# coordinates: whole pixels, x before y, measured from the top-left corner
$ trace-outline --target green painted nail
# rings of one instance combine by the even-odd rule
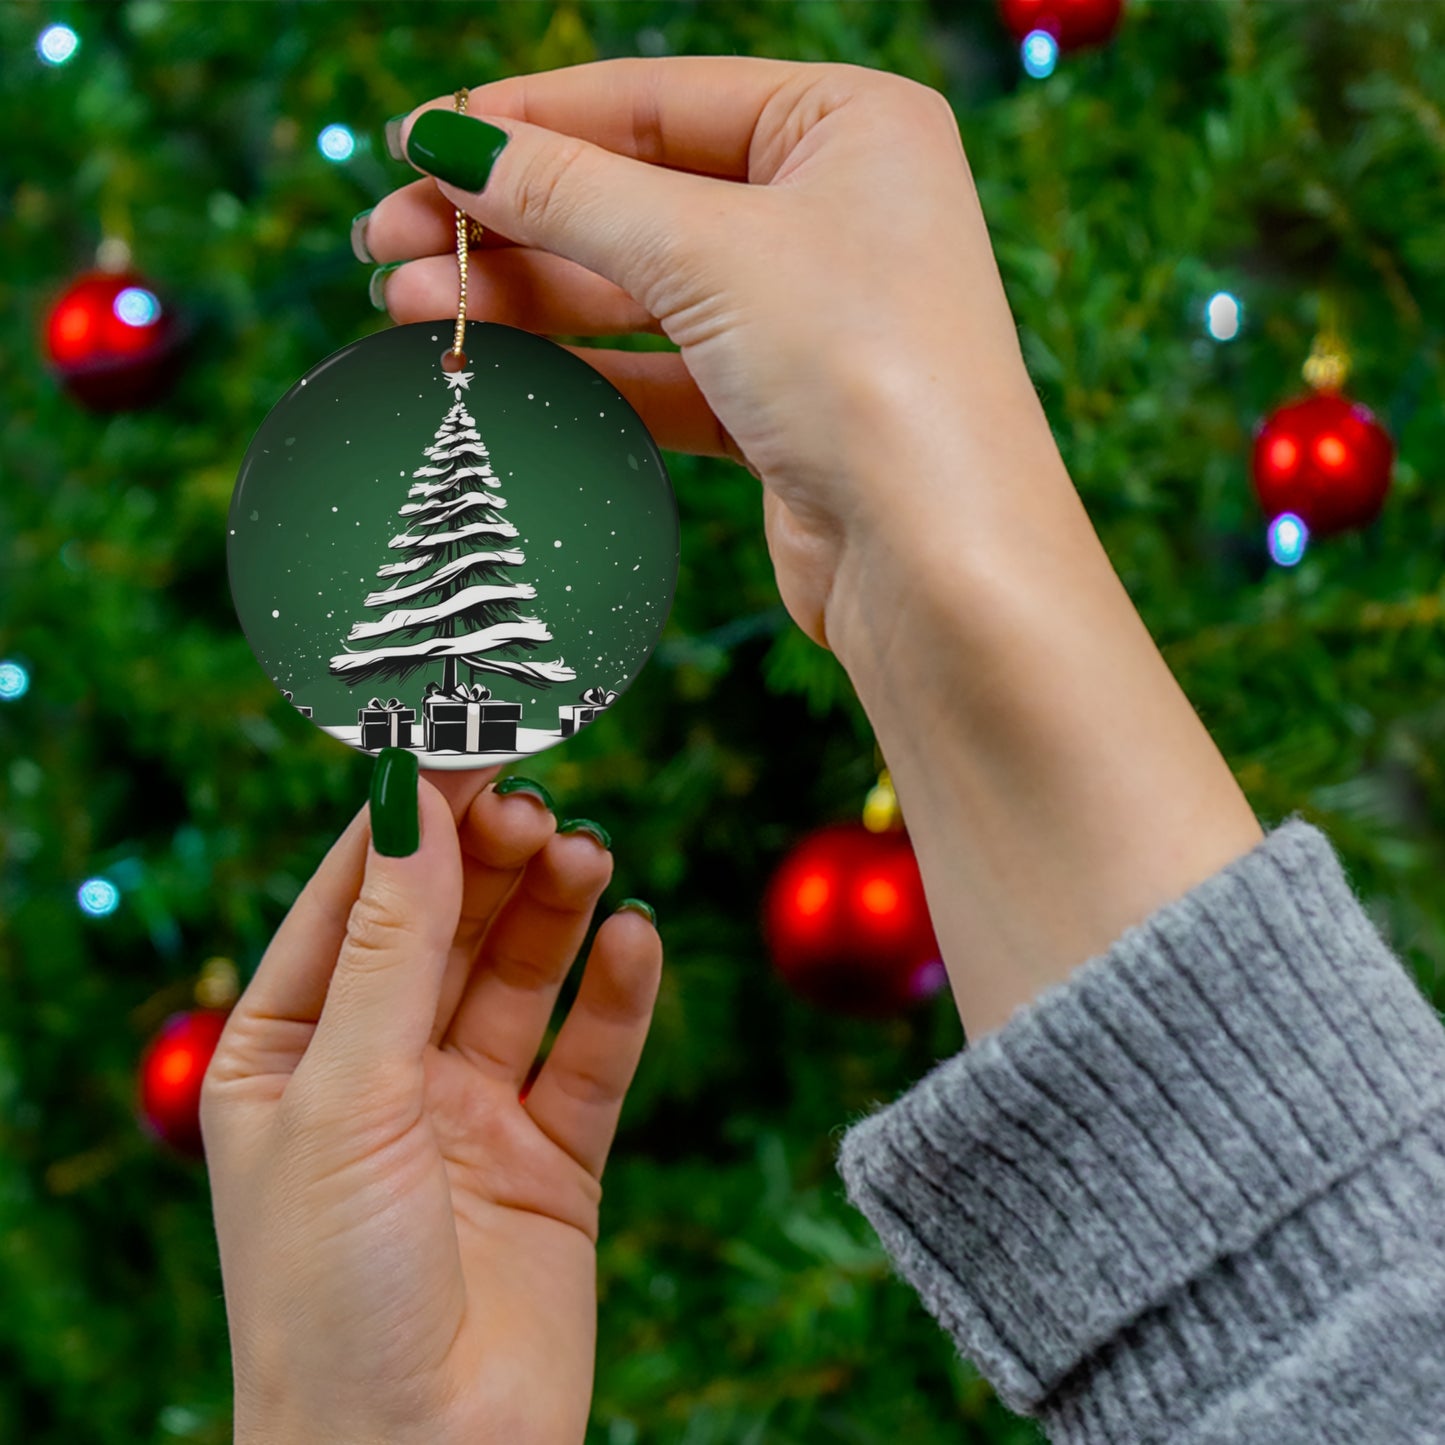
[[[372,778],[370,798],[370,813],[373,841],[376,851],[384,856],[401,857],[415,853],[419,846],[418,759],[414,751],[388,747],[379,752]]]
[[[599,824],[591,820],[581,818],[568,820],[560,824],[557,831],[564,834],[578,832],[585,832],[593,836],[604,849],[611,849],[611,838],[607,831]]]
[[[504,796],[519,792],[535,797],[540,800],[549,811],[556,812],[555,803],[545,786],[539,782],[520,776],[512,775],[496,783],[493,790],[496,794]]]
[[[376,265],[376,258],[370,253],[366,240],[366,230],[367,222],[374,208],[368,208],[357,214],[351,222],[350,235],[350,244],[356,258],[363,263]]]
[[[385,123],[384,135],[387,151],[394,160],[401,161],[406,160],[402,149],[401,130],[409,112],[390,117]]]
[[[385,288],[387,274],[406,262],[393,262],[378,267],[373,271],[369,283],[368,292],[371,302],[376,309],[386,311]]]
[[[465,191],[480,192],[485,186],[495,162],[510,138],[504,131],[484,121],[449,110],[431,109],[424,112],[414,124],[406,142],[406,157],[415,166]]]
[[[656,914],[654,909],[644,901],[636,898],[627,898],[620,903],[616,911],[634,911],[643,914],[654,927],[656,923]]]

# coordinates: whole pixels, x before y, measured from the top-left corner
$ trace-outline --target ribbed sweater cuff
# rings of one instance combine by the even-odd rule
[[[1378,1257],[1406,1204],[1383,1195],[1371,1161],[1410,1154],[1417,1193],[1443,1162],[1437,1129],[1420,1128],[1445,1103],[1445,1030],[1361,907],[1325,834],[1294,816],[1243,857],[1157,912],[978,1044],[943,1062],[900,1099],[849,1129],[838,1160],[850,1199],[873,1224],[901,1274],[1013,1409],[1074,1420],[1059,1435],[1079,1439],[1151,1439],[1180,1394],[1209,1394],[1211,1362],[1267,1357],[1267,1335],[1305,1297],[1321,1310],[1348,1279],[1330,1280],[1332,1238],[1346,1262]],[[1079,1421],[1103,1411],[1111,1419],[1093,1431]]]

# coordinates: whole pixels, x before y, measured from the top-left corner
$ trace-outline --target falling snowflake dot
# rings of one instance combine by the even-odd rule
[[[331,509],[334,514],[338,511],[338,507],[333,505]]]
[[[273,609],[272,616],[274,618],[279,618],[280,614],[278,610]]]
[[[554,540],[554,547],[559,548],[562,546],[561,540]]]

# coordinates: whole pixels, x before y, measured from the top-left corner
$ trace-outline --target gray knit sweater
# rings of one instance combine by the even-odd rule
[[[1068,1445],[1137,1442],[1391,1445],[1445,1440],[1445,1029],[1358,903],[1328,837],[1296,815],[1242,857],[1139,925],[979,1043],[940,1064],[905,1095],[847,1131],[838,1161],[850,1198],[876,1229],[900,1274],[1012,1409],[1041,1416],[1051,1440]]]

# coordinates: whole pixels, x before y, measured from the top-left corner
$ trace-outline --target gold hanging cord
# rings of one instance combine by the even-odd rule
[[[460,370],[468,363],[463,349],[467,308],[468,266],[469,245],[480,245],[484,232],[482,225],[458,209],[455,213],[459,278],[459,304],[452,349],[443,354],[443,368],[449,371]],[[469,95],[468,88],[460,88],[454,94],[454,108],[459,113],[466,114]]]
[[[1350,356],[1342,332],[1340,303],[1332,292],[1324,292],[1320,299],[1318,326],[1310,354],[1302,369],[1303,378],[1310,387],[1316,390],[1336,392],[1343,388],[1350,372]]]

